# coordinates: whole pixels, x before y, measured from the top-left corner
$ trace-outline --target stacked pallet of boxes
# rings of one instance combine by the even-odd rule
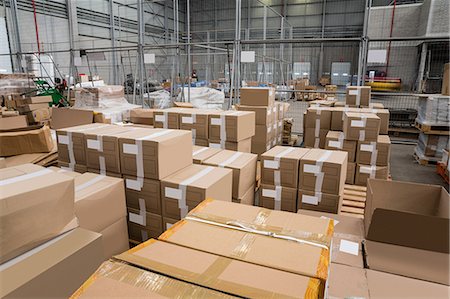
[[[153,112],[154,116],[154,128],[176,129],[189,130],[192,132],[192,143],[199,146],[207,146],[224,149],[243,152],[250,152],[252,136],[255,135],[255,113],[242,111],[231,111],[207,110],[188,108],[171,108],[167,109],[158,109]]]
[[[259,155],[276,145],[282,143],[283,125],[283,119],[288,107],[288,103],[275,102],[275,92],[274,88],[254,88],[249,87],[240,89],[240,105],[236,105],[239,111],[252,111],[256,113],[255,122],[255,134],[252,138],[251,143],[252,153]]]
[[[75,294],[75,298],[86,296],[143,296],[229,298],[235,297],[260,298],[274,297],[307,298],[324,298],[329,271],[331,238],[333,234],[334,220],[266,209],[233,203],[213,200],[205,200],[188,214],[186,218],[178,222],[156,240],[150,240],[116,257],[117,261],[105,263]],[[299,236],[298,231],[305,233]]]
[[[347,153],[339,151],[324,150],[318,149],[306,149],[298,148],[277,146],[262,155],[261,154],[262,172],[262,183],[260,197],[260,205],[267,208],[294,212],[300,209],[307,209],[321,211],[338,214],[342,205],[342,197],[346,175],[347,157]]]
[[[416,159],[422,164],[435,163],[441,159],[443,155],[443,151],[447,146],[449,142],[450,126],[449,128],[450,120],[449,114],[450,104],[450,96],[442,95],[431,95],[427,98],[419,98],[418,115],[416,121],[416,127],[420,130],[418,142],[414,152]]]
[[[36,96],[34,97],[28,97],[23,99],[23,103],[16,108],[21,114],[26,116],[29,124],[46,124],[48,125],[51,119],[51,110],[50,106],[52,103],[52,96]]]

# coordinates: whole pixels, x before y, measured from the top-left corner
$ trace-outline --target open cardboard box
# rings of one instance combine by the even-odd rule
[[[450,201],[449,194],[443,187],[439,186],[393,181],[370,179],[368,181],[364,222],[366,239],[365,245],[366,253],[366,261],[370,269],[383,271],[449,285],[449,206]]]

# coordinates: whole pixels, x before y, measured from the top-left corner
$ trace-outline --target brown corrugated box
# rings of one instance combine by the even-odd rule
[[[333,131],[329,131],[326,136],[325,149],[330,150],[339,150],[344,151],[348,153],[348,162],[355,162],[357,143],[357,141],[351,140],[345,140],[344,138],[344,134],[343,132]]]
[[[127,208],[128,212],[128,233],[131,240],[139,242],[143,242],[151,238],[157,238],[164,230],[162,226],[162,219],[161,215],[145,212],[141,210],[131,209],[133,208]]]
[[[251,152],[258,155],[263,153],[271,149],[272,145],[272,142],[270,141],[266,143],[262,142],[253,142],[252,140],[251,145]]]
[[[348,86],[346,90],[346,104],[348,105],[352,105],[368,107],[370,105],[371,95],[371,87],[369,86]]]
[[[293,212],[297,211],[297,189],[290,188],[286,187],[261,184],[259,200],[260,202],[260,206],[269,209]]]
[[[266,184],[275,185],[297,189],[298,185],[298,181],[300,159],[310,150],[308,149],[291,147],[281,146],[277,146],[261,155],[262,170],[261,183]]]
[[[154,117],[154,126],[155,128],[176,129],[180,129],[179,117],[178,113],[184,109],[182,108],[169,108],[165,109],[155,109],[153,113]]]
[[[177,101],[173,102],[173,106],[175,107],[186,108],[194,108],[194,105],[192,103],[186,102],[175,102]]]
[[[137,109],[134,109],[130,110],[130,118],[131,122],[136,124],[153,125],[154,123],[154,113],[155,109],[154,109],[135,108]]]
[[[168,229],[177,222],[181,220],[178,220],[166,217],[162,217],[163,225],[163,231],[164,231]]]
[[[326,140],[326,135],[328,134],[329,130],[327,129],[323,129],[317,130],[314,128],[306,128],[304,132],[304,146],[310,148],[325,148]]]
[[[137,178],[132,176],[124,175],[123,177],[125,180],[126,203],[127,207],[152,213],[161,215],[162,211],[161,206],[161,194],[160,181],[158,180],[149,179],[143,178],[141,188],[135,188],[134,182],[136,182]]]
[[[210,147],[218,149],[224,149],[228,150],[235,151],[250,153],[252,148],[252,138],[246,138],[248,139],[241,140],[237,142],[227,141],[226,141],[223,146],[223,142],[210,140],[208,144],[209,146]]]
[[[51,119],[51,111],[52,111],[50,107],[45,107],[47,108],[41,108],[28,112],[27,111],[27,116],[29,123],[39,123],[43,122],[48,121]]]
[[[47,103],[34,103],[32,104],[24,104],[23,106],[19,107],[17,107],[17,109],[20,113],[24,113],[36,110],[41,109],[49,108],[49,104]]]
[[[40,128],[34,128],[14,131],[0,132],[0,156],[11,156],[23,154],[38,153],[50,152],[54,146],[54,142],[52,138],[50,130],[48,126],[44,126]]]
[[[342,199],[343,201],[342,195],[340,195],[325,193],[316,192],[308,190],[304,190],[298,189],[298,201],[297,205],[298,209],[304,209],[316,211],[320,211],[337,214],[339,213],[342,205]]]
[[[161,191],[163,216],[175,219],[179,219],[184,218],[188,211],[192,209],[206,198],[213,198],[219,200],[231,202],[232,196],[232,185],[233,173],[231,169],[227,169],[216,167],[193,164],[173,174],[166,177],[161,180]]]
[[[330,271],[328,283],[327,294],[329,299],[346,298],[378,298],[369,295],[369,289],[366,274],[366,269],[352,267],[345,265],[331,263],[330,267]],[[395,298],[388,295],[388,296],[382,298]]]
[[[193,163],[197,164],[201,164],[207,159],[213,156],[221,151],[221,150],[222,149],[199,146],[194,145],[192,153],[193,157]]]
[[[78,228],[59,237],[53,239],[29,252],[14,259],[7,263],[1,265],[0,274],[0,280],[2,283],[0,290],[0,297],[5,298],[67,298],[91,275],[104,259],[101,236],[100,234]]]
[[[26,102],[30,104],[41,103],[46,103],[48,107],[48,103],[50,103],[54,100],[52,100],[52,96],[36,96],[34,97],[30,97],[26,99]]]
[[[372,141],[373,142],[363,141],[358,141],[357,153],[356,158],[356,163],[361,164],[383,166],[388,166],[390,158],[390,150],[391,144],[389,136],[385,135],[379,135],[376,142]]]
[[[67,175],[74,178],[82,175],[82,173],[77,172],[69,170],[68,170],[54,166],[51,166],[46,168],[62,174]]]
[[[252,137],[255,133],[255,113],[247,111],[234,111],[230,111],[214,112],[210,114],[209,121],[209,141],[219,141],[223,142],[228,141],[236,142]]]
[[[273,115],[273,109],[272,107],[262,106],[252,106],[236,105],[236,109],[239,111],[250,111],[255,112],[255,124],[258,125],[269,125],[273,122],[273,118],[272,113]]]
[[[73,171],[80,174],[84,173],[88,171],[87,167],[83,165],[77,165],[77,164],[73,167],[68,163],[58,161],[58,167],[59,167],[64,170],[69,171]]]
[[[240,104],[250,106],[273,106],[275,99],[275,89],[270,87],[244,87],[240,89]]]
[[[368,182],[366,205],[364,218],[366,243],[366,261],[371,269],[387,272],[449,285],[449,235],[449,206],[450,198],[448,193],[443,187],[439,186],[393,181],[385,181],[371,178]]]
[[[255,134],[252,138],[252,142],[256,144],[256,143],[265,144],[272,141],[273,140],[275,136],[274,132],[273,127],[272,125],[267,126],[263,125],[256,125],[255,128]]]
[[[127,225],[127,217],[123,217],[118,220],[101,231],[99,232],[102,236],[103,249],[104,255],[104,260],[110,259],[112,257],[129,249],[129,241]]]
[[[385,180],[388,178],[389,174],[389,166],[380,166],[370,165],[356,164],[355,173],[355,179],[354,183],[355,185],[366,186],[367,184],[367,180],[370,178],[375,179],[381,179]]]
[[[257,155],[249,153],[246,153],[223,150],[204,161],[202,164],[207,165],[230,169],[233,171],[232,188],[232,198],[239,199],[243,198],[243,197],[249,188],[254,188],[256,180],[256,167]]]
[[[366,141],[376,141],[379,134],[380,126],[380,118],[374,114],[369,113],[345,112],[344,116],[343,131],[345,135],[345,139],[349,140]]]
[[[200,139],[204,139],[204,140],[208,139],[209,117],[211,110],[206,110],[196,109],[190,108],[192,109],[185,109],[178,113],[179,117],[179,128],[183,130],[191,130],[192,134],[193,140]]]
[[[246,191],[242,197],[238,199],[234,198],[232,198],[232,202],[237,203],[249,205],[253,206],[255,203],[255,186],[252,186]]]
[[[345,184],[347,184],[354,185],[355,181],[356,163],[352,162],[348,162],[347,165],[347,172]]]
[[[320,279],[322,288],[327,278],[329,261],[329,239],[333,233],[333,224],[332,220],[258,208],[234,203],[221,202],[213,200],[206,200],[189,214],[189,220],[181,220],[160,236],[160,240],[194,249],[259,265]],[[312,243],[306,243],[288,241],[269,236],[245,232],[234,228],[234,226],[221,227],[220,225],[234,222],[241,223],[245,228],[248,224],[254,229],[266,231],[272,227],[278,234],[281,230],[287,234],[294,231],[321,236],[317,239],[306,237]],[[202,219],[208,219],[210,224],[202,223]],[[301,239],[305,237],[300,237],[294,233],[292,237]]]
[[[331,110],[332,114],[331,121],[331,130],[336,131],[341,131],[343,130],[343,126],[344,116],[345,112],[360,112],[361,110],[360,108],[342,107],[333,107]]]
[[[97,298],[101,297],[106,298],[114,297],[121,298],[196,298],[229,299],[234,297],[226,294],[196,285],[151,272],[140,269],[121,262],[109,261],[103,263],[99,269],[72,295],[71,299],[84,298]]]
[[[122,136],[119,140],[119,144],[122,169],[123,174],[135,176],[139,179],[144,177],[147,178],[159,180],[179,170],[192,164],[192,132],[181,130],[151,129],[139,129]]]
[[[444,63],[444,68],[442,80],[442,87],[441,94],[444,95],[450,96],[450,87],[449,89],[450,83],[450,74],[449,76],[450,68],[450,63],[446,63],[445,65]]]
[[[56,130],[58,129],[76,126],[92,123],[94,122],[94,118],[93,111],[89,110],[85,110],[68,108],[52,108],[52,113],[51,128]]]
[[[389,128],[389,120],[390,116],[389,109],[375,108],[363,108],[359,110],[363,113],[372,113],[377,115],[380,119],[380,130],[379,134],[384,134],[384,135],[388,134]]]
[[[318,127],[321,129],[325,129],[330,130],[331,126],[331,120],[332,108],[326,107],[311,107],[307,109],[306,113],[305,124],[306,128],[314,128]]]
[[[347,158],[348,154],[346,152],[338,151],[332,151],[317,149],[312,149],[303,156],[300,162],[300,171],[298,188],[305,191],[311,191],[327,193],[337,195],[342,194],[346,177]],[[324,173],[322,181],[320,173]]]
[[[113,125],[93,123],[91,124],[83,125],[60,129],[56,130],[57,141],[58,151],[58,162],[64,162],[70,164],[69,167],[73,170],[79,165],[86,166],[86,141],[83,134],[90,132],[96,132],[98,129],[111,127]]]
[[[19,166],[0,169],[0,195],[1,209],[0,230],[1,234],[0,243],[0,262],[4,262],[21,254],[65,232],[78,226],[77,220],[74,213],[74,179],[70,177],[33,164],[24,164]]]
[[[156,240],[150,240],[145,243],[116,257],[118,259],[145,269],[173,277],[185,281],[234,295],[250,298],[306,297],[319,298],[319,281],[312,278],[236,260]]]
[[[106,174],[107,172],[121,174],[121,167],[119,149],[119,136],[129,136],[135,130],[140,130],[139,128],[118,126],[113,125],[113,126],[98,128],[95,132],[91,131],[85,133],[84,137],[86,141],[86,161],[87,167],[95,170],[99,170],[101,174]]]
[[[5,117],[0,117],[0,130],[3,131],[9,130],[13,129],[24,128],[28,126],[27,119],[27,117],[23,115],[17,115],[19,116]]]
[[[79,226],[92,231],[99,232],[103,230],[120,219],[126,216],[126,209],[124,185],[123,179],[111,177],[90,173],[85,173],[75,178],[75,214],[79,221]]]

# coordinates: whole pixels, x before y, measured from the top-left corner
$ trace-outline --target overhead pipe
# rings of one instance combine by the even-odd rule
[[[35,0],[32,0],[33,14],[34,18],[35,28],[37,44],[38,51],[39,55],[41,53],[40,46],[39,31],[38,27],[36,11]]]

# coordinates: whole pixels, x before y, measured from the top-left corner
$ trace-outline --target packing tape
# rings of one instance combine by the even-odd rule
[[[192,184],[192,183],[205,176],[209,173],[214,170],[215,167],[209,166],[204,169],[196,174],[178,184],[180,186],[177,188],[165,187],[164,193],[166,198],[172,198],[178,200],[178,204],[180,211],[180,217],[183,218],[187,215],[188,209],[186,202],[186,194],[187,186]]]
[[[314,174],[316,178],[315,185],[315,192],[321,192],[322,190],[323,181],[324,177],[324,173],[322,171],[322,167],[324,162],[332,155],[333,151],[326,150],[317,160],[315,165],[307,164],[304,165],[304,167],[303,171],[306,173],[310,173]]]
[[[370,142],[370,144],[361,144],[360,146],[360,150],[363,151],[369,152],[371,153],[370,164],[372,166],[376,165],[378,153],[377,146],[377,142]]]
[[[369,175],[370,178],[375,178],[376,176],[376,166],[372,165],[370,166],[360,166],[360,170],[359,168],[360,173],[370,174]]]
[[[144,180],[143,181],[144,176],[143,153],[143,141],[150,141],[156,138],[172,133],[175,130],[168,130],[170,129],[158,132],[142,137],[135,139],[135,144],[123,144],[123,154],[129,154],[136,155],[136,174],[137,180],[126,179],[127,188],[139,191],[142,189]]]
[[[275,190],[269,189],[262,189],[262,196],[272,198],[274,199],[274,210],[281,210],[281,205],[282,187],[280,186],[275,186]]]
[[[279,169],[280,167],[281,162],[281,158],[285,156],[291,152],[295,150],[295,148],[291,147],[289,147],[274,156],[274,160],[272,161],[266,160],[264,161],[264,164],[266,164],[266,161],[268,162],[272,162],[273,166],[276,166],[276,168],[271,168],[274,169],[274,185],[276,186],[280,186],[281,184],[281,173]]]
[[[302,195],[302,203],[314,205],[318,205],[321,201],[322,193],[320,192],[315,192],[315,194],[314,196],[303,194]]]
[[[344,134],[343,132],[339,132],[338,140],[337,141],[333,140],[331,140],[328,142],[328,146],[334,148],[339,149],[343,149],[344,141]]]
[[[209,146],[209,147],[214,148],[220,149],[222,148],[220,143],[211,143],[210,141]]]
[[[147,241],[149,239],[148,232],[145,230],[141,229],[141,237],[143,241]]]
[[[359,88],[357,88],[356,99],[356,106],[360,106],[361,98],[361,89]]]
[[[243,153],[241,152],[236,152],[230,157],[226,160],[219,164],[218,163],[218,167],[224,168],[225,167],[237,160]]]
[[[168,127],[168,112],[166,111],[160,111],[164,114],[162,115],[158,115],[160,114],[155,115],[155,121],[160,122],[163,124],[163,128],[167,129]]]
[[[20,182],[22,182],[31,179],[44,175],[52,173],[54,173],[55,172],[51,170],[46,168],[41,170],[40,170],[30,173],[14,177],[5,179],[4,180],[0,180],[0,186],[4,186],[15,183]]]
[[[73,145],[72,132],[67,132],[68,143],[67,146],[69,157],[69,168],[74,171],[76,163],[73,147]]]
[[[101,175],[99,175],[93,178],[94,179],[89,180],[81,185],[75,186],[75,193],[78,192],[79,192],[99,182],[105,178],[107,176]],[[77,200],[78,199],[74,200],[77,201]]]
[[[223,113],[221,116],[220,114],[220,144],[222,149],[225,149],[226,133],[226,117]]]
[[[99,156],[99,166],[100,174],[102,175],[106,175],[106,164],[105,157],[103,156]]]
[[[209,149],[207,148],[209,147],[206,147],[199,149],[193,152],[193,156],[195,156]]]
[[[141,198],[139,198],[139,214],[129,212],[129,221],[140,225],[145,226],[147,225],[146,220],[146,207],[145,200]]]
[[[346,113],[350,111],[349,107],[347,106],[349,105],[345,105],[343,109],[342,116],[342,122],[345,118]]]

